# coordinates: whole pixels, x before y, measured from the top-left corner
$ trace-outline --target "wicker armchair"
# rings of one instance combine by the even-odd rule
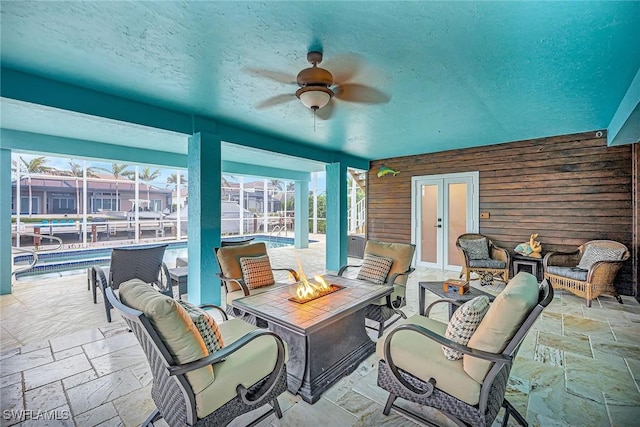
[[[112,306],[105,296],[105,290],[109,287],[117,290],[121,283],[133,279],[138,279],[155,286],[163,293],[172,296],[172,287],[167,266],[163,262],[164,254],[168,244],[137,248],[112,248],[110,267],[93,266],[89,270],[94,305],[97,303],[97,289],[101,290],[103,294],[107,321],[111,323],[111,310]]]
[[[158,304],[147,298],[140,304],[140,299],[135,303],[143,306],[148,315],[126,304],[116,296],[112,288],[107,288],[106,295],[112,305],[118,310],[138,340],[149,363],[153,379],[151,395],[156,407],[143,423],[142,427],[152,427],[161,417],[170,426],[197,426],[202,427],[225,426],[238,416],[268,404],[272,407],[248,425],[253,426],[272,414],[283,417],[276,397],[286,390],[287,378],[285,361],[286,357],[285,345],[279,336],[267,330],[257,328],[237,319],[228,320],[223,308],[207,304],[202,308],[218,310],[225,321],[217,325],[226,345],[218,350],[186,363],[179,364],[173,359],[176,346],[182,349],[188,346],[187,338],[195,340],[197,348],[206,348],[203,339],[189,315],[177,316],[182,322],[170,323],[167,331],[166,311],[170,304],[179,304],[171,298]],[[202,369],[208,369],[216,375],[211,375],[210,384],[203,386],[194,380],[202,381]],[[132,281],[123,285],[123,291],[130,289],[137,284]],[[174,339],[174,347],[165,339]]]
[[[481,234],[473,233],[468,233],[459,236],[456,241],[456,247],[462,255],[464,260],[464,264],[459,277],[465,276],[465,280],[469,281],[471,272],[481,275],[481,284],[489,284],[496,276],[506,283],[509,279],[509,275],[511,260],[510,253],[505,249],[495,246],[489,238]],[[485,275],[489,275],[488,279],[484,277]]]
[[[368,306],[365,316],[368,319],[378,323],[377,331],[379,339],[382,335],[384,330],[402,318],[406,318],[405,314],[398,309],[406,305],[406,284],[409,276],[415,269],[411,267],[416,246],[412,244],[391,243],[369,240],[365,244],[363,265],[358,266],[352,265],[341,266],[337,276],[342,276],[349,267],[360,267],[358,278],[364,278],[364,280],[375,281],[394,288],[393,293],[377,302]],[[363,270],[371,266],[375,269],[376,257],[392,259],[392,263],[377,280],[371,276],[363,275]]]
[[[242,312],[232,306],[232,301],[245,296],[254,295],[272,289],[276,286],[282,286],[286,284],[273,281],[270,285],[256,287],[252,287],[243,273],[241,262],[241,258],[255,258],[267,255],[267,249],[264,242],[258,242],[247,244],[224,244],[220,247],[214,249],[220,272],[218,275],[226,291],[226,313],[234,317],[238,317],[249,323],[256,325],[259,320],[253,316]],[[269,265],[271,272],[276,271],[287,271],[296,281],[299,279],[298,274],[295,270],[288,268],[273,268]],[[264,269],[261,273],[267,273]],[[259,326],[265,326],[262,322]]]
[[[543,258],[544,276],[555,288],[564,289],[578,296],[586,299],[586,306],[591,308],[592,300],[603,294],[613,295],[621,304],[622,300],[618,294],[614,285],[615,277],[625,261],[630,257],[630,253],[625,245],[615,241],[607,240],[594,240],[585,243],[572,252],[565,253],[561,252],[550,252]]]
[[[389,415],[391,408],[426,425],[436,425],[410,410],[407,405],[399,406],[393,402],[399,398],[436,409],[458,425],[491,426],[503,406],[506,410],[502,425],[506,427],[510,414],[523,426],[527,425],[526,420],[505,398],[508,379],[519,348],[526,335],[542,311],[553,300],[553,288],[545,281],[539,286],[535,277],[527,273],[520,273],[513,278],[496,298],[466,345],[460,344],[445,337],[448,324],[427,317],[432,307],[440,303],[459,305],[451,299],[437,300],[426,309],[425,316],[417,314],[405,320],[378,340],[376,352],[379,358],[377,385],[390,393],[382,413]],[[464,354],[459,360],[451,360],[445,357],[443,345]]]

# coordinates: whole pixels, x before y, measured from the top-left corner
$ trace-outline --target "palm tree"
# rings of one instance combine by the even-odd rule
[[[293,210],[294,208],[295,196],[295,181],[289,181],[286,186],[286,191],[285,196],[286,206],[289,210]]]
[[[167,177],[167,186],[170,185],[178,185],[177,180],[178,180],[177,175],[178,174],[174,173]],[[187,181],[184,175],[180,175],[180,185],[187,184]]]
[[[46,166],[48,159],[42,156],[34,158],[28,162],[20,156],[19,158],[22,163],[24,170],[27,175],[28,186],[29,200],[28,199],[29,217],[33,216],[32,215],[32,195],[31,178],[31,174],[45,173],[50,173],[56,169]]]
[[[160,170],[157,169],[153,171],[150,170],[152,169],[148,166],[143,169],[143,171],[138,176],[139,179],[146,182],[147,184],[147,200],[150,200],[150,183],[156,179],[160,174]]]
[[[116,181],[116,205],[115,210],[119,211],[120,206],[119,193],[119,184],[118,180],[123,177],[130,179],[134,172],[126,169],[130,166],[127,164],[112,163],[111,173],[114,177]]]
[[[230,179],[235,181],[235,177],[233,175],[229,175],[221,174],[221,187],[222,185],[221,192],[222,200],[225,200],[225,196],[227,195],[227,191],[231,192],[230,190],[231,184],[229,180]]]
[[[184,175],[180,175],[180,181],[178,184],[178,180],[177,173],[174,173],[167,177],[167,187],[171,185],[175,185],[175,190],[177,193],[178,186],[181,185],[187,184],[187,180]],[[176,202],[179,203],[179,200]]]
[[[274,195],[277,193],[281,192],[284,188],[284,182],[276,179],[271,179],[269,183],[273,188],[274,186]]]
[[[64,176],[71,176],[79,178],[83,176],[83,166],[71,159],[69,163],[71,170],[69,171],[60,171],[60,174]],[[100,175],[95,171],[100,170],[104,170],[103,168],[93,167],[87,167],[86,172],[88,177],[96,178]]]
[[[82,213],[80,209],[81,204],[80,201],[80,193],[79,178],[83,177],[83,166],[72,159],[69,161],[70,171],[60,171],[60,175],[75,177],[76,185],[77,216]],[[102,169],[95,167],[86,167],[86,176],[95,178],[99,176],[96,170]]]

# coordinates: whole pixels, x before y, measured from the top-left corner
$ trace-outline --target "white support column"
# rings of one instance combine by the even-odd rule
[[[350,213],[349,222],[350,220],[348,231],[351,232],[355,232],[357,227],[357,185],[355,179],[351,179],[350,203]]]
[[[268,226],[269,222],[268,213],[268,205],[269,201],[268,188],[268,182],[266,178],[265,178],[263,182],[264,183],[263,204],[263,232],[268,235]]]
[[[16,161],[17,167],[16,198],[16,247],[20,248],[21,230],[22,225],[21,224],[21,176],[22,164],[22,160],[19,155]]]
[[[87,229],[88,225],[87,223],[88,215],[87,211],[88,206],[87,191],[87,184],[86,163],[86,159],[83,163],[83,192],[82,201],[83,205],[82,208],[84,228],[83,235],[83,247],[85,247],[87,242]]]
[[[181,235],[181,202],[180,204],[181,196],[181,178],[180,171],[176,169],[176,177],[177,181],[176,188],[176,215],[177,219],[176,232],[176,239],[180,241]]]
[[[140,224],[139,223],[140,200],[139,195],[139,168],[137,164],[135,167],[135,173],[134,196],[135,201],[134,204],[134,242],[139,243]]]
[[[239,221],[238,225],[239,235],[244,235],[244,204],[245,200],[244,181],[244,177],[240,175],[239,180]]]
[[[318,233],[318,198],[317,200],[318,194],[318,185],[317,172],[314,172],[312,175],[313,209],[313,233],[316,234]]]
[[[308,208],[309,202],[309,186],[307,181],[295,181],[295,193],[294,216],[295,220],[294,227],[294,244],[296,249],[304,248],[308,248],[309,244],[309,212]]]

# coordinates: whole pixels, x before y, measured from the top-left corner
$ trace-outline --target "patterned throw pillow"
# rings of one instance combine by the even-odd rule
[[[490,259],[489,253],[488,240],[484,237],[477,239],[460,239],[459,242],[460,246],[466,251],[468,255],[470,260],[479,259]]]
[[[489,308],[489,300],[487,296],[478,296],[466,302],[456,310],[450,320],[445,333],[445,337],[459,344],[467,345],[471,337],[487,312]],[[463,353],[457,351],[445,346],[442,346],[445,356],[449,360],[457,360],[462,359]]]
[[[265,286],[273,285],[275,281],[273,273],[268,255],[262,255],[264,256],[252,257],[240,257],[240,263],[244,281],[249,289],[253,289]]]
[[[205,343],[205,344],[210,354],[224,347],[223,339],[218,326],[213,317],[209,315],[206,311],[186,301],[179,300],[178,302],[187,312],[189,316],[196,326]]]
[[[591,268],[594,263],[601,261],[617,261],[621,259],[625,252],[624,248],[609,248],[591,245],[586,248],[577,267],[581,269],[588,270]]]
[[[357,279],[369,281],[375,283],[381,284],[385,282],[393,263],[393,259],[388,257],[381,257],[370,254],[365,254],[362,266],[358,272]]]

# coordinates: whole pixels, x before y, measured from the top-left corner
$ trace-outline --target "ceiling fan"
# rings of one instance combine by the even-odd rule
[[[257,104],[256,108],[262,109],[290,101],[296,97],[302,102],[304,106],[314,111],[319,118],[326,119],[330,118],[335,100],[370,104],[385,103],[389,101],[390,97],[377,89],[357,83],[348,82],[356,72],[358,67],[357,61],[351,58],[347,67],[332,74],[331,72],[318,66],[322,61],[324,55],[320,51],[309,51],[307,55],[307,60],[312,66],[301,71],[294,77],[284,73],[253,68],[248,69],[252,74],[272,79],[281,83],[296,83],[299,87],[295,93],[276,95]]]

